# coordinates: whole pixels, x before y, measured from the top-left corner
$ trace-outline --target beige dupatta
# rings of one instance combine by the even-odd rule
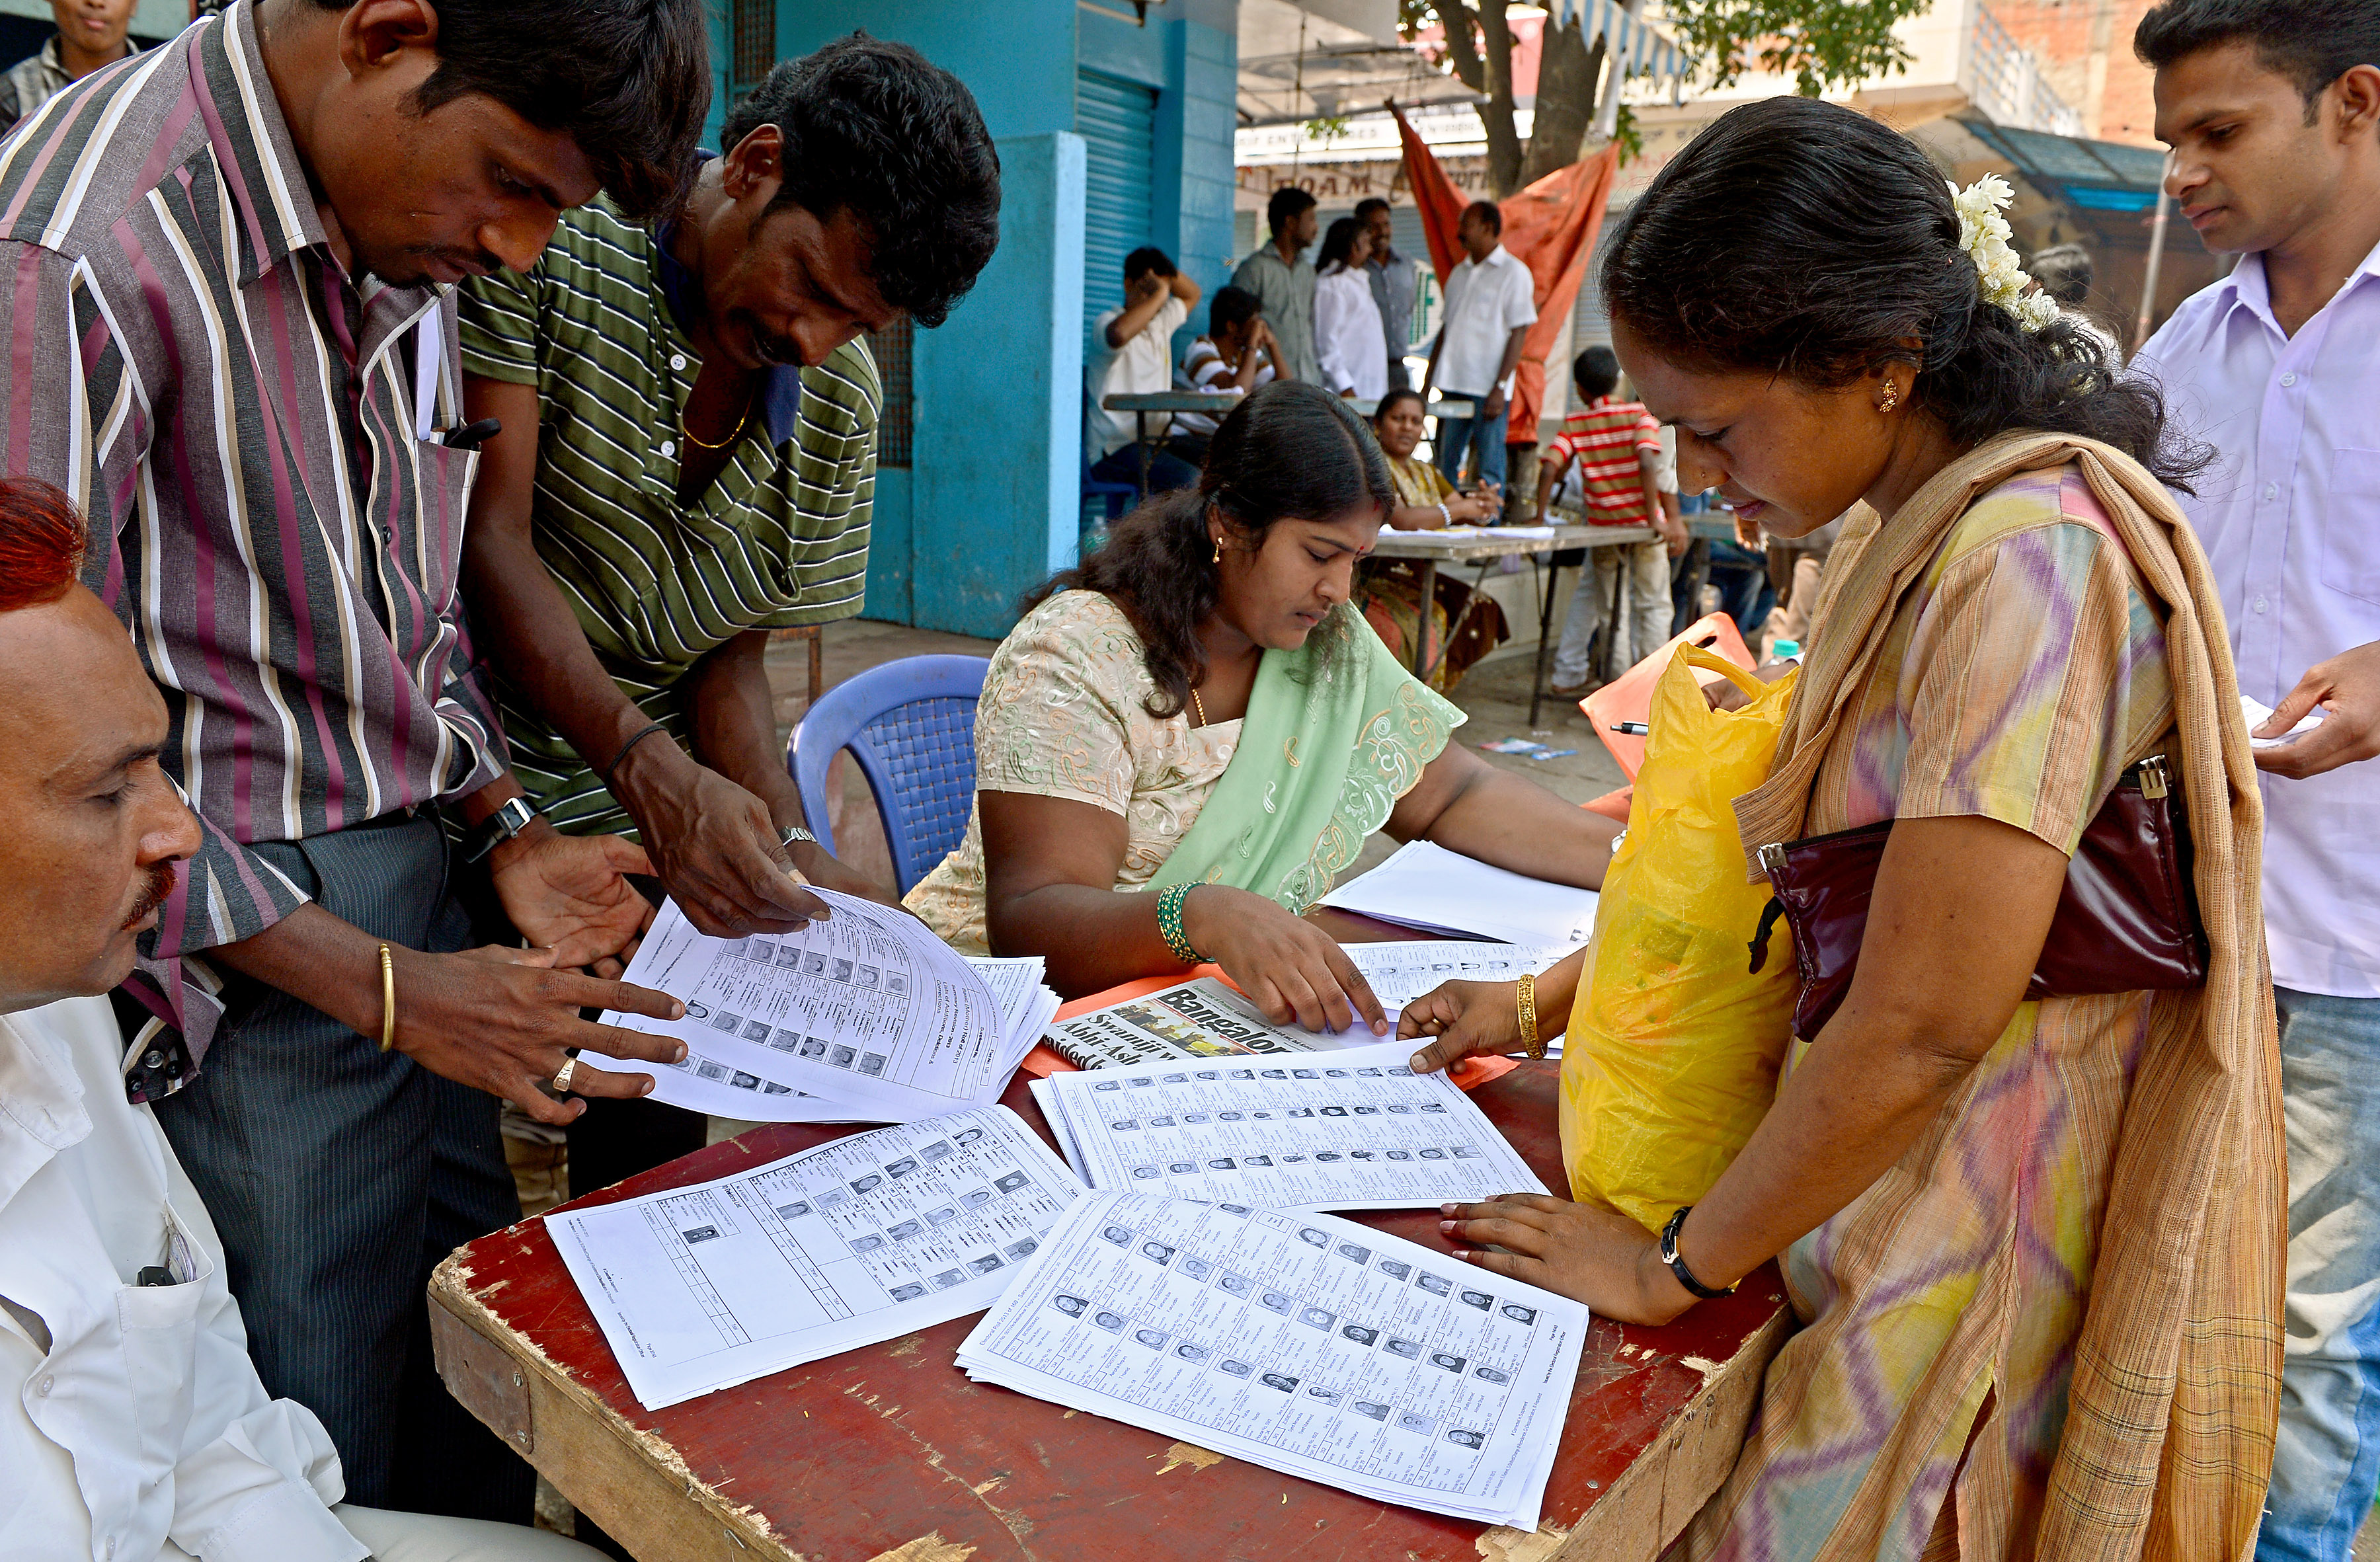
[[[1770,780],[1735,804],[1752,878],[1759,843],[1800,838],[1820,769],[1885,642],[1897,603],[1930,564],[1952,527],[1980,495],[2019,472],[2076,465],[2111,519],[2149,595],[2167,611],[2166,641],[2176,707],[2180,784],[2194,847],[2196,890],[2211,953],[2204,988],[2156,995],[2116,1153],[2089,1300],[2077,1340],[2068,1416],[2032,1554],[2066,1562],[2142,1556],[2184,1562],[2248,1556],[2254,1545],[2272,1461],[2281,1364],[2286,1184],[2277,1036],[2261,913],[2262,806],[2218,596],[2205,557],[2186,520],[2158,482],[2129,456],[2095,440],[2011,432],[1988,442],[1933,477],[1883,527],[1863,511],[1841,539],[1858,551],[1829,575],[1823,611],[1827,629],[1800,676]]]

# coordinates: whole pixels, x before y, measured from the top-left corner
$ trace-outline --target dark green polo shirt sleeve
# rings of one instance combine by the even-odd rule
[[[458,324],[462,367],[466,373],[517,384],[535,384],[539,377],[536,355],[536,284],[533,274],[503,270],[487,275],[467,279],[457,289]]]

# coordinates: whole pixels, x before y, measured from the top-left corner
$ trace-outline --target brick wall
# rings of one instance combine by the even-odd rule
[[[2141,145],[2154,145],[2152,73],[2131,54],[2133,30],[2153,0],[1987,0],[1993,15],[2016,42],[2031,49],[2043,60],[2051,87],[2083,116],[2085,137]],[[2095,117],[2091,111],[2095,53],[2100,55],[2101,77]],[[2095,36],[2105,47],[2095,51]]]

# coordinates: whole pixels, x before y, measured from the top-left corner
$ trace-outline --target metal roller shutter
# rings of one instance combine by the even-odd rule
[[[1077,73],[1077,129],[1087,142],[1085,326],[1105,309],[1120,307],[1123,301],[1123,261],[1132,250],[1151,241],[1156,91],[1148,86],[1085,68]]]

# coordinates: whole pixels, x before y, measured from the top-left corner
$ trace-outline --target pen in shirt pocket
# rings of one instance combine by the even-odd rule
[[[501,420],[493,417],[483,418],[446,430],[441,441],[447,447],[459,450],[476,450],[487,441],[501,432]]]

